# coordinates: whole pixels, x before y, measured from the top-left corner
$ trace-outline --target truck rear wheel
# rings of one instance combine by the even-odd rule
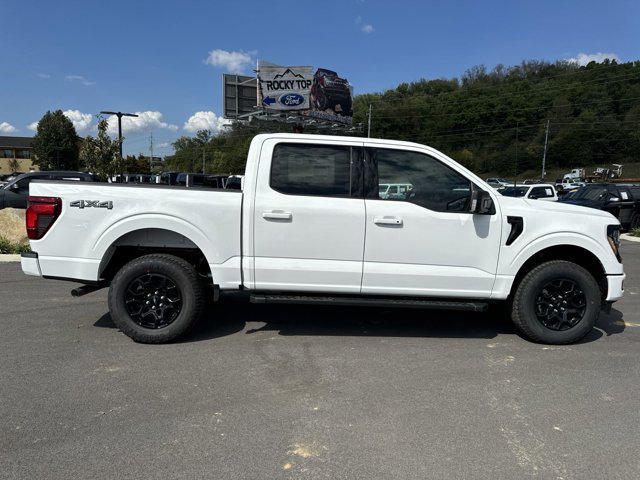
[[[578,341],[593,329],[601,308],[601,293],[595,278],[586,270],[577,264],[566,261],[555,260],[541,264],[529,272],[520,283],[513,298],[511,317],[517,328],[530,339],[538,342],[550,344],[566,344]]]
[[[109,308],[113,321],[120,330],[135,341],[142,343],[164,343],[172,341],[186,334],[197,322],[201,316],[204,304],[204,287],[194,267],[184,260],[176,256],[164,254],[150,254],[135,259],[123,266],[112,280],[108,297]]]

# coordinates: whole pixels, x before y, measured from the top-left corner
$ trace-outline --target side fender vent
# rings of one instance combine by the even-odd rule
[[[516,216],[507,216],[507,222],[511,225],[511,229],[505,245],[509,246],[520,236],[523,231],[523,218]]]

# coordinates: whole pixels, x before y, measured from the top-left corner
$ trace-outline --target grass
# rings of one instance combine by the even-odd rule
[[[0,254],[18,254],[30,251],[30,247],[28,243],[15,243],[10,241],[4,237],[0,236]]]
[[[640,237],[640,228],[637,228],[632,230],[628,233],[632,236],[636,237]]]

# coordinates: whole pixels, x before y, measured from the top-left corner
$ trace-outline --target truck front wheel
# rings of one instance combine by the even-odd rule
[[[109,308],[112,319],[118,328],[136,342],[147,343],[164,343],[172,341],[184,335],[194,326],[201,316],[204,304],[204,287],[194,267],[180,257],[164,254],[151,254],[134,259],[122,267],[112,280],[108,297]]]
[[[554,260],[539,265],[530,271],[522,280],[518,286],[513,299],[511,316],[516,327],[529,338],[538,342],[550,344],[566,344],[578,341],[593,329],[601,308],[601,292],[595,279],[587,270],[576,264],[568,261]]]

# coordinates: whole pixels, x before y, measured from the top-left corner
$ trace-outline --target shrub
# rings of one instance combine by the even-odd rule
[[[18,254],[30,251],[30,247],[28,243],[15,243],[10,241],[4,237],[0,236],[0,254]]]

